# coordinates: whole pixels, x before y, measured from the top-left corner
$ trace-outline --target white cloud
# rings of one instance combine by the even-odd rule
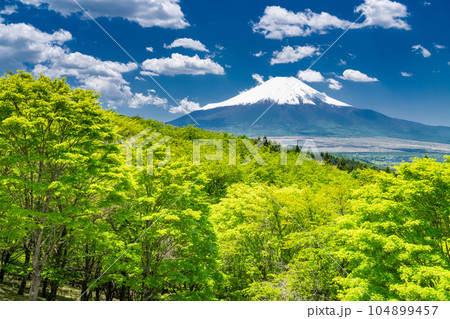
[[[264,77],[258,74],[252,74],[252,78],[254,79],[260,84],[264,83]]]
[[[359,6],[355,9],[355,12],[360,13],[364,13],[365,19],[362,23],[357,25],[356,28],[375,26],[381,27],[387,29],[391,28],[407,30],[412,29],[404,19],[409,16],[406,5],[395,1],[385,0],[379,0],[373,4],[373,0],[365,0],[364,3]]]
[[[209,51],[200,41],[191,39],[189,38],[180,38],[175,40],[172,44],[163,46],[167,49],[170,49],[178,47],[182,47],[188,49],[196,50],[198,51],[209,52]]]
[[[94,90],[102,95],[102,100],[108,108],[116,108],[120,106],[128,106],[134,108],[138,108],[147,105],[155,105],[159,106],[167,104],[167,100],[163,99],[151,94],[133,93],[129,84],[123,77],[123,73],[127,73],[137,69],[136,63],[124,63],[108,61],[103,61],[97,58],[77,52],[73,53],[66,52],[61,56],[37,65],[33,68],[33,73],[37,74],[42,73],[53,78],[63,76],[70,77],[74,77],[82,88]]]
[[[411,77],[414,75],[411,73],[405,72],[401,72],[401,75],[404,77]]]
[[[433,3],[429,2],[423,2],[423,5],[425,6],[429,6]]]
[[[159,74],[153,72],[147,71],[141,71],[140,74],[146,76],[150,76],[152,77],[159,76]]]
[[[29,25],[22,23],[17,24],[0,24],[0,65],[8,69],[14,69],[24,68],[24,62],[35,64],[41,62],[54,58],[59,57],[64,54],[64,50],[58,46],[73,39],[70,32],[63,30],[56,31],[52,33],[43,32]]]
[[[60,46],[73,39],[70,32],[62,30],[51,33],[43,32],[30,25],[21,23],[5,25],[0,23],[0,65],[13,70],[26,68],[26,64],[33,64],[32,72],[36,75],[42,73],[53,78],[66,76],[73,78],[79,87],[98,91],[102,96],[101,101],[108,107],[113,108],[131,103],[135,107],[144,102],[159,105],[166,101],[155,96],[133,93],[128,82],[123,78],[123,74],[136,70],[138,66],[134,63],[123,63],[103,60],[77,52],[72,52]]]
[[[220,51],[224,50],[226,48],[218,44],[216,44],[215,47],[217,49]]]
[[[338,65],[343,66],[345,66],[347,63],[345,60],[341,59],[340,60],[338,63]]]
[[[5,6],[4,9],[0,10],[0,15],[10,15],[17,12],[16,9],[17,11],[17,5],[8,5],[10,6]]]
[[[260,51],[258,52],[253,54],[253,56],[257,57],[261,57],[265,55],[266,54],[268,53],[266,52]]]
[[[153,91],[149,91],[147,95],[145,95],[141,93],[135,93],[131,99],[130,100],[128,106],[131,108],[139,108],[146,105],[153,105],[160,106],[167,105],[167,100],[161,98],[157,96],[152,95]]]
[[[271,60],[270,65],[288,63],[294,63],[304,58],[313,56],[318,53],[318,49],[312,46],[297,46],[294,48],[290,46],[286,46],[280,51],[275,51]]]
[[[344,71],[343,76],[340,76],[341,79],[356,82],[376,82],[379,80],[378,79],[370,77],[365,74],[364,74],[357,70],[348,69]]]
[[[308,9],[303,12],[295,13],[279,6],[270,6],[266,7],[263,15],[258,23],[253,24],[253,31],[256,33],[260,33],[269,39],[281,39],[288,37],[308,36],[314,33],[324,33],[328,30],[335,29],[344,29],[350,25],[350,22],[342,20],[325,12],[319,14],[315,13]]]
[[[267,6],[263,15],[257,23],[253,23],[253,32],[262,34],[269,39],[282,39],[288,37],[303,37],[308,36],[314,33],[324,34],[333,29],[346,29],[352,25],[351,21],[344,20],[337,17],[326,12],[316,13],[308,9],[302,12],[293,12],[279,6]],[[410,30],[410,27],[404,19],[408,16],[407,7],[399,2],[387,0],[379,0],[372,6],[373,0],[364,0],[364,2],[355,9],[355,13],[364,13],[365,20],[352,26],[352,28],[377,27],[381,27],[386,29],[391,28]]]
[[[184,98],[184,99],[180,101],[179,105],[175,107],[171,107],[169,110],[169,112],[174,114],[178,113],[182,113],[187,114],[201,109],[199,103],[193,102],[188,100],[188,98]]]
[[[175,29],[182,29],[189,26],[179,5],[179,0],[133,0],[121,1],[99,0],[91,1],[82,1],[82,5],[94,18],[101,17],[106,17],[110,18],[119,17],[131,21],[136,22],[143,27],[159,27]],[[55,11],[65,16],[69,16],[74,13],[82,12],[85,18],[86,16],[79,6],[72,0],[19,0],[20,2],[37,7],[46,7],[48,4],[48,9]]]
[[[445,46],[440,44],[436,44],[434,45],[437,50],[444,49],[447,47]]]
[[[53,58],[47,63],[39,64],[36,65],[35,69],[46,70],[45,74],[51,77],[57,77],[61,74],[68,76],[73,76],[79,79],[83,79],[87,76],[103,77],[108,78],[121,78],[122,74],[125,73],[136,70],[138,66],[134,63],[124,63],[108,61],[103,61],[97,58],[77,52],[73,53],[65,52],[61,55]]]
[[[329,79],[327,80],[329,83],[329,88],[334,90],[338,90],[342,89],[342,84],[338,81],[334,79]]]
[[[421,45],[415,45],[412,47],[412,51],[418,53],[416,54],[420,54],[425,58],[427,58],[431,56],[431,55],[430,51],[425,48]]]
[[[330,78],[326,79],[320,72],[308,69],[304,71],[300,70],[297,75],[298,78],[306,82],[319,83],[327,82],[330,89],[336,90],[340,90],[342,88],[342,84],[338,81]]]
[[[212,74],[221,75],[225,74],[223,67],[210,59],[201,59],[197,54],[193,57],[182,55],[177,53],[173,53],[170,58],[150,59],[145,60],[142,65],[145,70],[148,70],[159,74],[172,76],[181,74],[196,75]]]
[[[308,69],[309,70],[302,71],[304,70],[300,70],[297,75],[297,77],[306,82],[323,82],[326,80],[325,79],[320,72]]]
[[[152,47],[146,47],[146,51],[151,52],[151,53],[154,52],[154,48]]]

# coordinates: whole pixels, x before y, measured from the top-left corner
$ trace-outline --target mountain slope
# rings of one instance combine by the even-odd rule
[[[373,110],[358,109],[342,102],[332,99],[325,94],[317,91],[295,78],[274,78],[223,103],[210,104],[201,109],[190,114],[199,123],[199,127],[209,130],[218,131],[223,130],[237,134],[243,134],[249,136],[305,136],[356,137],[387,137],[444,143],[450,143],[450,127],[429,126],[409,121],[391,118]],[[185,115],[169,123],[178,126],[184,126],[195,123],[189,116]],[[270,110],[253,125],[251,124],[270,106]]]
[[[203,109],[205,110],[219,107],[243,105],[249,105],[261,103],[274,103],[280,105],[289,105],[310,104],[315,105],[317,101],[337,106],[351,106],[347,104],[331,98],[325,94],[321,93],[307,85],[301,81],[293,77],[275,77],[247,91],[245,91],[237,96],[220,103],[214,103],[206,105]]]

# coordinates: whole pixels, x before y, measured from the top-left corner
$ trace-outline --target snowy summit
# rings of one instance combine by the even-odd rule
[[[249,90],[245,91],[238,95],[228,100],[218,103],[212,103],[203,107],[202,110],[206,110],[221,107],[243,105],[251,105],[261,103],[274,103],[280,105],[296,105],[309,104],[316,105],[316,102],[322,102],[333,106],[346,107],[350,107],[350,105],[334,99],[314,89],[295,77],[274,77]]]

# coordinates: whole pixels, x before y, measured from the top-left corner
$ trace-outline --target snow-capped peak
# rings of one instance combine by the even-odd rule
[[[206,110],[220,107],[240,105],[248,105],[266,102],[282,105],[315,104],[315,102],[320,101],[331,105],[343,107],[349,107],[350,105],[331,98],[324,93],[322,93],[314,89],[295,77],[274,77],[264,82],[253,88],[243,92],[236,96],[228,100],[218,103],[211,103],[200,109]]]

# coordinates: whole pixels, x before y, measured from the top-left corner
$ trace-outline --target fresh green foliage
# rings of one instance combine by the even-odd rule
[[[248,141],[246,137],[205,131],[191,126],[179,128],[152,120],[124,116],[100,108],[95,92],[70,88],[64,79],[55,79],[18,72],[0,77],[0,299],[23,300],[25,295],[34,300],[235,300],[450,300],[450,158],[442,163],[427,157],[384,171],[357,161],[322,153],[324,165],[306,157],[298,147],[288,151],[264,137]],[[172,159],[162,167],[155,166],[154,175],[127,163],[127,150],[122,144],[145,130],[171,138],[153,153],[155,162],[160,163],[170,149]],[[203,146],[200,165],[193,165],[194,139],[217,139],[223,142],[224,157],[208,162],[203,155],[216,153],[213,146]],[[262,166],[248,148],[257,144]],[[147,145],[143,150],[142,159],[145,164],[150,159]]]

